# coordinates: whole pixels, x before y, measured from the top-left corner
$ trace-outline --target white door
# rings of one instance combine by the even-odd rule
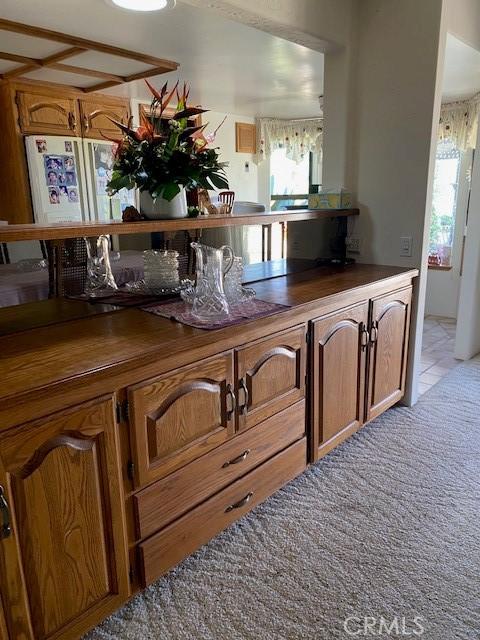
[[[115,144],[105,140],[83,140],[85,164],[87,176],[88,194],[91,214],[93,220],[101,221],[108,220],[121,220],[124,209],[128,206],[137,206],[136,199],[136,191],[123,189],[112,197],[107,194],[107,185],[113,171]]]
[[[42,224],[64,222],[80,222],[89,219],[89,215],[84,166],[81,138],[53,136],[38,136],[26,136],[25,141],[35,222]]]

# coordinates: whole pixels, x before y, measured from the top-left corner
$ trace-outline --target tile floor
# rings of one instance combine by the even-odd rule
[[[420,395],[424,393],[435,384],[461,361],[454,359],[454,346],[456,327],[456,321],[453,319],[434,316],[426,316],[424,323],[423,341],[421,361],[422,372],[420,377],[419,390]]]

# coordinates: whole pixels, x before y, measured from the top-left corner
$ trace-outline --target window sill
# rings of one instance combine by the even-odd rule
[[[452,266],[444,265],[430,265],[429,263],[428,268],[430,270],[448,271],[452,270],[453,267]]]

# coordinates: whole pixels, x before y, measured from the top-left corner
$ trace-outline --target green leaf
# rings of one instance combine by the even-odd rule
[[[167,201],[171,201],[174,197],[180,193],[180,186],[174,183],[169,183],[165,185],[164,186],[162,195]]]

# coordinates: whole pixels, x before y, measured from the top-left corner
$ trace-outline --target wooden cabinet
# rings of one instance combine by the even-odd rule
[[[118,102],[98,101],[100,100],[79,99],[82,133],[83,137],[98,139],[102,139],[106,136],[116,139],[121,138],[121,131],[111,120],[118,121],[126,125],[129,123],[130,112],[128,100],[119,100]]]
[[[82,98],[78,99],[74,96],[59,96],[57,91],[51,93],[47,91],[43,92],[33,91],[17,91],[16,98],[21,132],[26,135],[34,134],[78,136],[97,139],[102,139],[106,136],[118,138],[122,132],[110,120],[116,120],[128,125],[130,115],[129,100],[119,98]]]
[[[197,364],[179,369],[129,389],[129,410],[133,433],[135,475],[135,485],[140,486],[165,475],[221,444],[235,434],[235,397],[233,391],[233,355],[229,352]]]
[[[49,418],[10,429],[0,435],[0,483],[3,495],[0,504],[3,527],[0,538],[0,582],[9,637],[42,640],[48,638],[77,638],[93,624],[125,602],[129,594],[124,508],[120,487],[119,454],[112,398],[108,397],[53,415]]]
[[[312,324],[311,377],[310,413],[311,417],[311,460],[315,461],[367,422],[379,415],[402,398],[404,393],[409,330],[412,288],[408,287],[395,292],[380,296],[315,320]]]
[[[187,511],[271,457],[295,441],[302,438],[305,433],[305,402],[301,401],[270,418],[253,429],[241,434],[187,465],[135,494],[133,499],[138,539],[145,538],[167,525]]]
[[[238,402],[238,430],[244,430],[262,421],[303,398],[305,394],[306,327],[302,325],[291,330],[271,336],[267,339],[250,344],[236,351],[237,379],[236,391]]]
[[[139,545],[142,585],[148,585],[233,522],[245,514],[289,481],[304,471],[306,464],[306,440],[303,438],[229,486],[170,525],[160,532]]]
[[[412,288],[405,289],[373,299],[371,312],[369,373],[369,378],[366,419],[370,420],[377,416],[401,399],[404,393],[410,320]]]
[[[364,405],[366,362],[368,339],[368,301],[315,320],[312,327],[312,347],[313,392],[311,400],[312,432],[312,444],[313,460],[319,457],[319,446],[323,452],[334,446],[338,435],[351,433],[360,427],[364,420]]]
[[[20,128],[22,133],[28,135],[32,134],[55,135],[76,136],[80,135],[80,127],[78,113],[78,104],[76,99],[72,97],[62,97],[54,94],[19,91],[16,95],[19,117]]]

